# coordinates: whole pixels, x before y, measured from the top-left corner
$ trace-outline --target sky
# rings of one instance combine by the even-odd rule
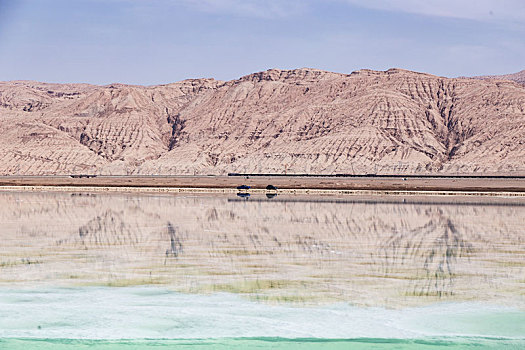
[[[33,80],[49,82],[82,82],[96,84],[122,83],[148,85],[168,83],[190,78],[210,77],[221,80],[232,80],[248,74],[273,68],[288,69],[307,67],[345,73],[361,69],[384,70],[395,67],[450,77],[512,73],[525,69],[525,0],[0,0],[0,81],[15,80]]]

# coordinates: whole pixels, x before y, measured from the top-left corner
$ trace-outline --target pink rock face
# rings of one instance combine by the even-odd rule
[[[348,75],[311,69],[283,70],[273,69],[226,82],[209,79],[197,79],[150,87],[117,84],[102,86],[79,84],[48,84],[32,82],[0,82],[0,175],[21,174],[30,175],[88,173],[111,174],[223,174],[230,172],[292,173],[379,173],[444,173],[525,174],[525,87],[510,81],[459,78],[451,79],[397,69],[385,71],[361,70]]]

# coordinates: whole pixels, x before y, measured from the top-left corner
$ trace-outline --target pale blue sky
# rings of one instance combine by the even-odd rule
[[[253,72],[274,68],[286,69],[308,67],[347,73],[362,68],[382,70],[397,67],[451,77],[465,75],[496,74],[511,73],[525,69],[525,0],[219,0],[0,0],[0,80],[34,80],[52,82],[85,82],[99,84],[115,82],[147,85],[172,82],[188,78],[209,77],[224,80],[234,79]]]

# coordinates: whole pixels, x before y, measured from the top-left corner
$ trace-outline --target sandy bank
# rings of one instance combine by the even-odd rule
[[[240,177],[222,176],[101,176],[86,178],[74,178],[67,176],[6,176],[0,178],[0,189],[9,191],[18,190],[45,191],[144,192],[191,193],[238,193],[237,186],[242,185],[251,186],[249,193],[267,193],[266,186],[272,185],[278,188],[278,194],[352,195],[356,194],[363,195],[474,195],[501,196],[525,196],[525,178],[431,178],[427,177],[415,178],[352,178],[328,177],[244,176]]]

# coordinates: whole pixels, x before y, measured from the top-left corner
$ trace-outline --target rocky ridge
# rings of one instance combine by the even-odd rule
[[[383,71],[361,70],[348,75],[304,68],[293,70],[271,69],[226,82],[209,79],[192,79],[171,84],[145,87],[116,84],[101,86],[82,84],[50,84],[22,81],[0,83],[0,175],[23,174],[30,175],[88,173],[121,175],[130,174],[224,174],[229,172],[306,173],[328,174],[333,173],[444,173],[525,174],[525,87],[511,81],[440,77],[398,69]]]

